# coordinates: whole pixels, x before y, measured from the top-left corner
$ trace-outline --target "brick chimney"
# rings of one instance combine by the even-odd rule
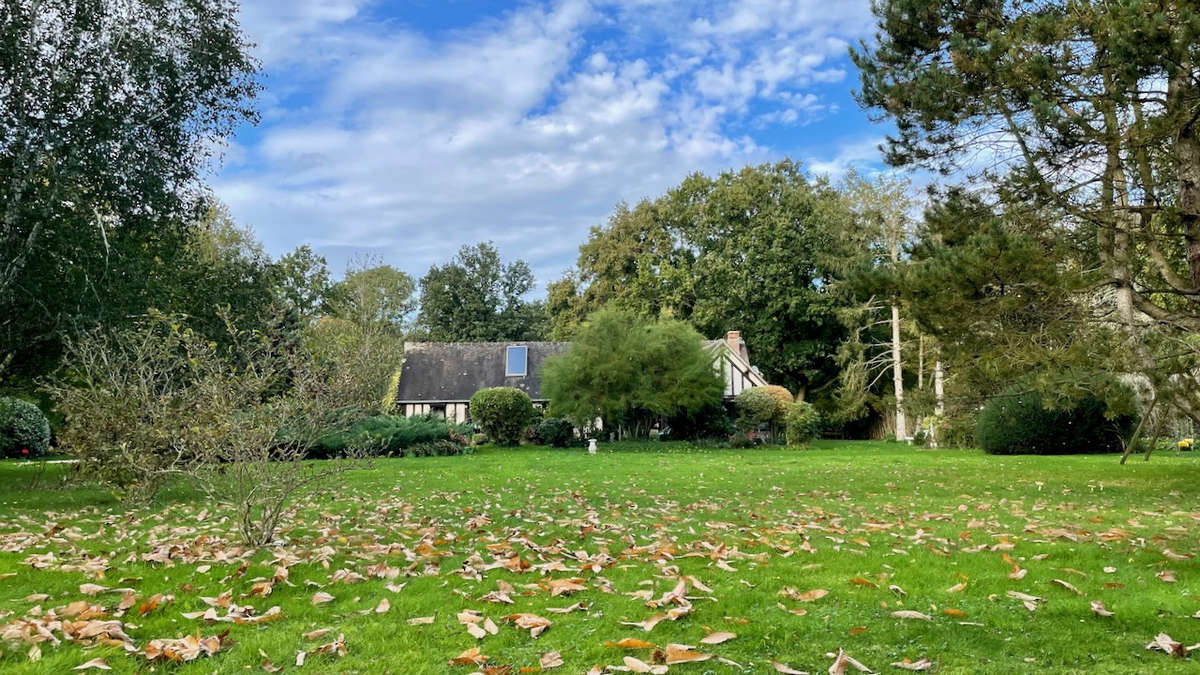
[[[730,350],[738,355],[743,359],[749,362],[747,349],[745,343],[742,339],[739,331],[734,330],[727,332],[726,343]]]

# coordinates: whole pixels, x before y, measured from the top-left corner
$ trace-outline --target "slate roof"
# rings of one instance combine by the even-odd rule
[[[541,391],[541,368],[546,358],[566,351],[571,344],[567,342],[511,342],[455,343],[412,342],[405,345],[405,352],[397,394],[397,403],[422,402],[467,402],[478,389],[497,386],[509,386],[524,390],[534,401],[544,401]],[[506,349],[510,346],[528,346],[527,376],[505,377]]]

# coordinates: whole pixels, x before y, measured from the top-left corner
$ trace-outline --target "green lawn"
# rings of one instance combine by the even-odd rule
[[[558,650],[565,665],[548,672],[583,673],[593,666],[620,665],[625,655],[651,663],[653,650],[606,647],[604,642],[634,637],[661,646],[685,643],[713,659],[669,667],[671,673],[774,673],[773,659],[801,671],[826,672],[839,648],[877,672],[903,672],[890,663],[930,658],[939,672],[1195,672],[1200,650],[1185,660],[1145,648],[1160,631],[1189,646],[1200,641],[1200,571],[1195,555],[1200,537],[1200,454],[1164,454],[1121,467],[1113,456],[991,457],[968,451],[921,451],[894,444],[824,442],[809,450],[709,450],[653,443],[589,456],[580,450],[487,449],[468,457],[386,460],[349,476],[334,494],[309,505],[290,525],[285,547],[242,552],[221,512],[181,487],[146,512],[128,514],[104,491],[83,488],[30,491],[31,467],[0,462],[0,624],[84,599],[113,615],[123,593],[81,594],[81,584],[134,588],[137,602],[120,619],[140,652],[43,644],[41,661],[30,662],[27,645],[4,643],[0,669],[5,673],[62,672],[98,656],[119,672],[147,671],[144,649],[151,639],[230,632],[219,652],[180,666],[157,666],[173,672],[261,672],[264,659],[293,672],[296,655],[345,634],[346,656],[312,653],[301,670],[312,672],[471,673],[481,667],[448,665],[452,658],[477,645],[493,666],[536,667],[542,654]],[[254,626],[184,618],[224,592],[261,614],[278,605],[283,618]],[[499,628],[477,641],[455,617],[465,609],[478,610]],[[502,619],[517,613],[535,614],[553,622],[538,638]],[[646,605],[673,591],[680,576],[690,577],[686,600],[656,609]],[[645,631],[635,623],[690,603],[690,612]],[[552,597],[550,581],[577,577],[582,590]],[[504,584],[512,585],[511,606],[479,599]],[[139,605],[158,592],[175,597],[140,615]],[[737,636],[716,646],[699,642],[712,630]],[[289,567],[287,581],[270,584],[279,558]],[[333,581],[340,569],[362,574],[366,581]],[[1027,609],[1009,590],[1044,598]],[[1102,601],[1113,617],[1094,614],[1090,602]],[[894,617],[899,610],[917,611],[930,619]],[[154,551],[170,556],[166,563],[143,560]],[[585,608],[565,614],[548,611],[578,603]],[[327,628],[326,637],[306,640],[304,633]],[[410,625],[409,619],[431,616],[431,624]],[[391,567],[396,579],[371,577]],[[314,606],[317,591],[334,598]]]

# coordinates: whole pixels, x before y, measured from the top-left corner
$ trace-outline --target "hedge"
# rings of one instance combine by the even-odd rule
[[[536,414],[529,396],[521,390],[510,387],[495,387],[478,390],[469,401],[469,413],[472,421],[497,445],[519,445],[524,428],[534,419]]]
[[[1121,414],[1108,419],[1106,403],[1089,395],[1064,408],[1047,409],[1044,395],[1023,385],[1015,385],[1000,393],[986,404],[978,416],[975,441],[988,454],[1041,454],[1110,453],[1121,452],[1137,424],[1139,418],[1133,414]]]

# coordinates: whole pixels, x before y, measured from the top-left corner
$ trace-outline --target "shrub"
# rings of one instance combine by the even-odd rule
[[[567,419],[550,417],[540,422],[536,429],[538,442],[555,447],[566,447],[574,441],[574,425]]]
[[[937,420],[936,439],[939,447],[958,448],[970,448],[976,446],[975,438],[977,422],[976,416],[969,414],[953,414]]]
[[[510,387],[494,387],[480,390],[473,395],[469,403],[469,411],[471,418],[489,438],[499,445],[516,445],[520,442],[522,431],[536,414],[529,396],[521,390]]]
[[[667,433],[662,436],[662,440],[673,440],[726,439],[735,432],[736,428],[723,402],[717,402],[706,406],[695,413],[681,413],[667,418]]]
[[[788,405],[785,418],[787,441],[789,445],[805,445],[818,437],[820,433],[821,417],[815,406],[810,403],[802,401],[797,401]]]
[[[461,455],[469,451],[466,447],[450,439],[439,439],[433,441],[418,443],[404,451],[405,455],[413,457],[444,456],[450,456]]]
[[[37,406],[27,401],[14,398],[0,397],[0,457],[30,457],[44,454],[48,449],[50,437],[50,427],[47,417]]]
[[[744,432],[754,431],[764,424],[771,424],[776,417],[779,403],[777,398],[764,387],[756,387],[742,391],[735,398],[735,407],[738,413],[737,424],[738,429]]]
[[[750,434],[742,432],[738,432],[730,436],[727,441],[726,446],[732,449],[743,449],[756,447],[761,443],[758,439]]]
[[[1092,396],[1084,396],[1067,407],[1047,409],[1044,395],[1023,385],[1016,385],[1005,390],[987,403],[978,416],[976,434],[979,447],[990,454],[1056,454],[1121,452],[1132,433],[1138,419],[1135,414],[1118,414],[1110,418],[1105,415],[1108,409],[1104,402]]]

